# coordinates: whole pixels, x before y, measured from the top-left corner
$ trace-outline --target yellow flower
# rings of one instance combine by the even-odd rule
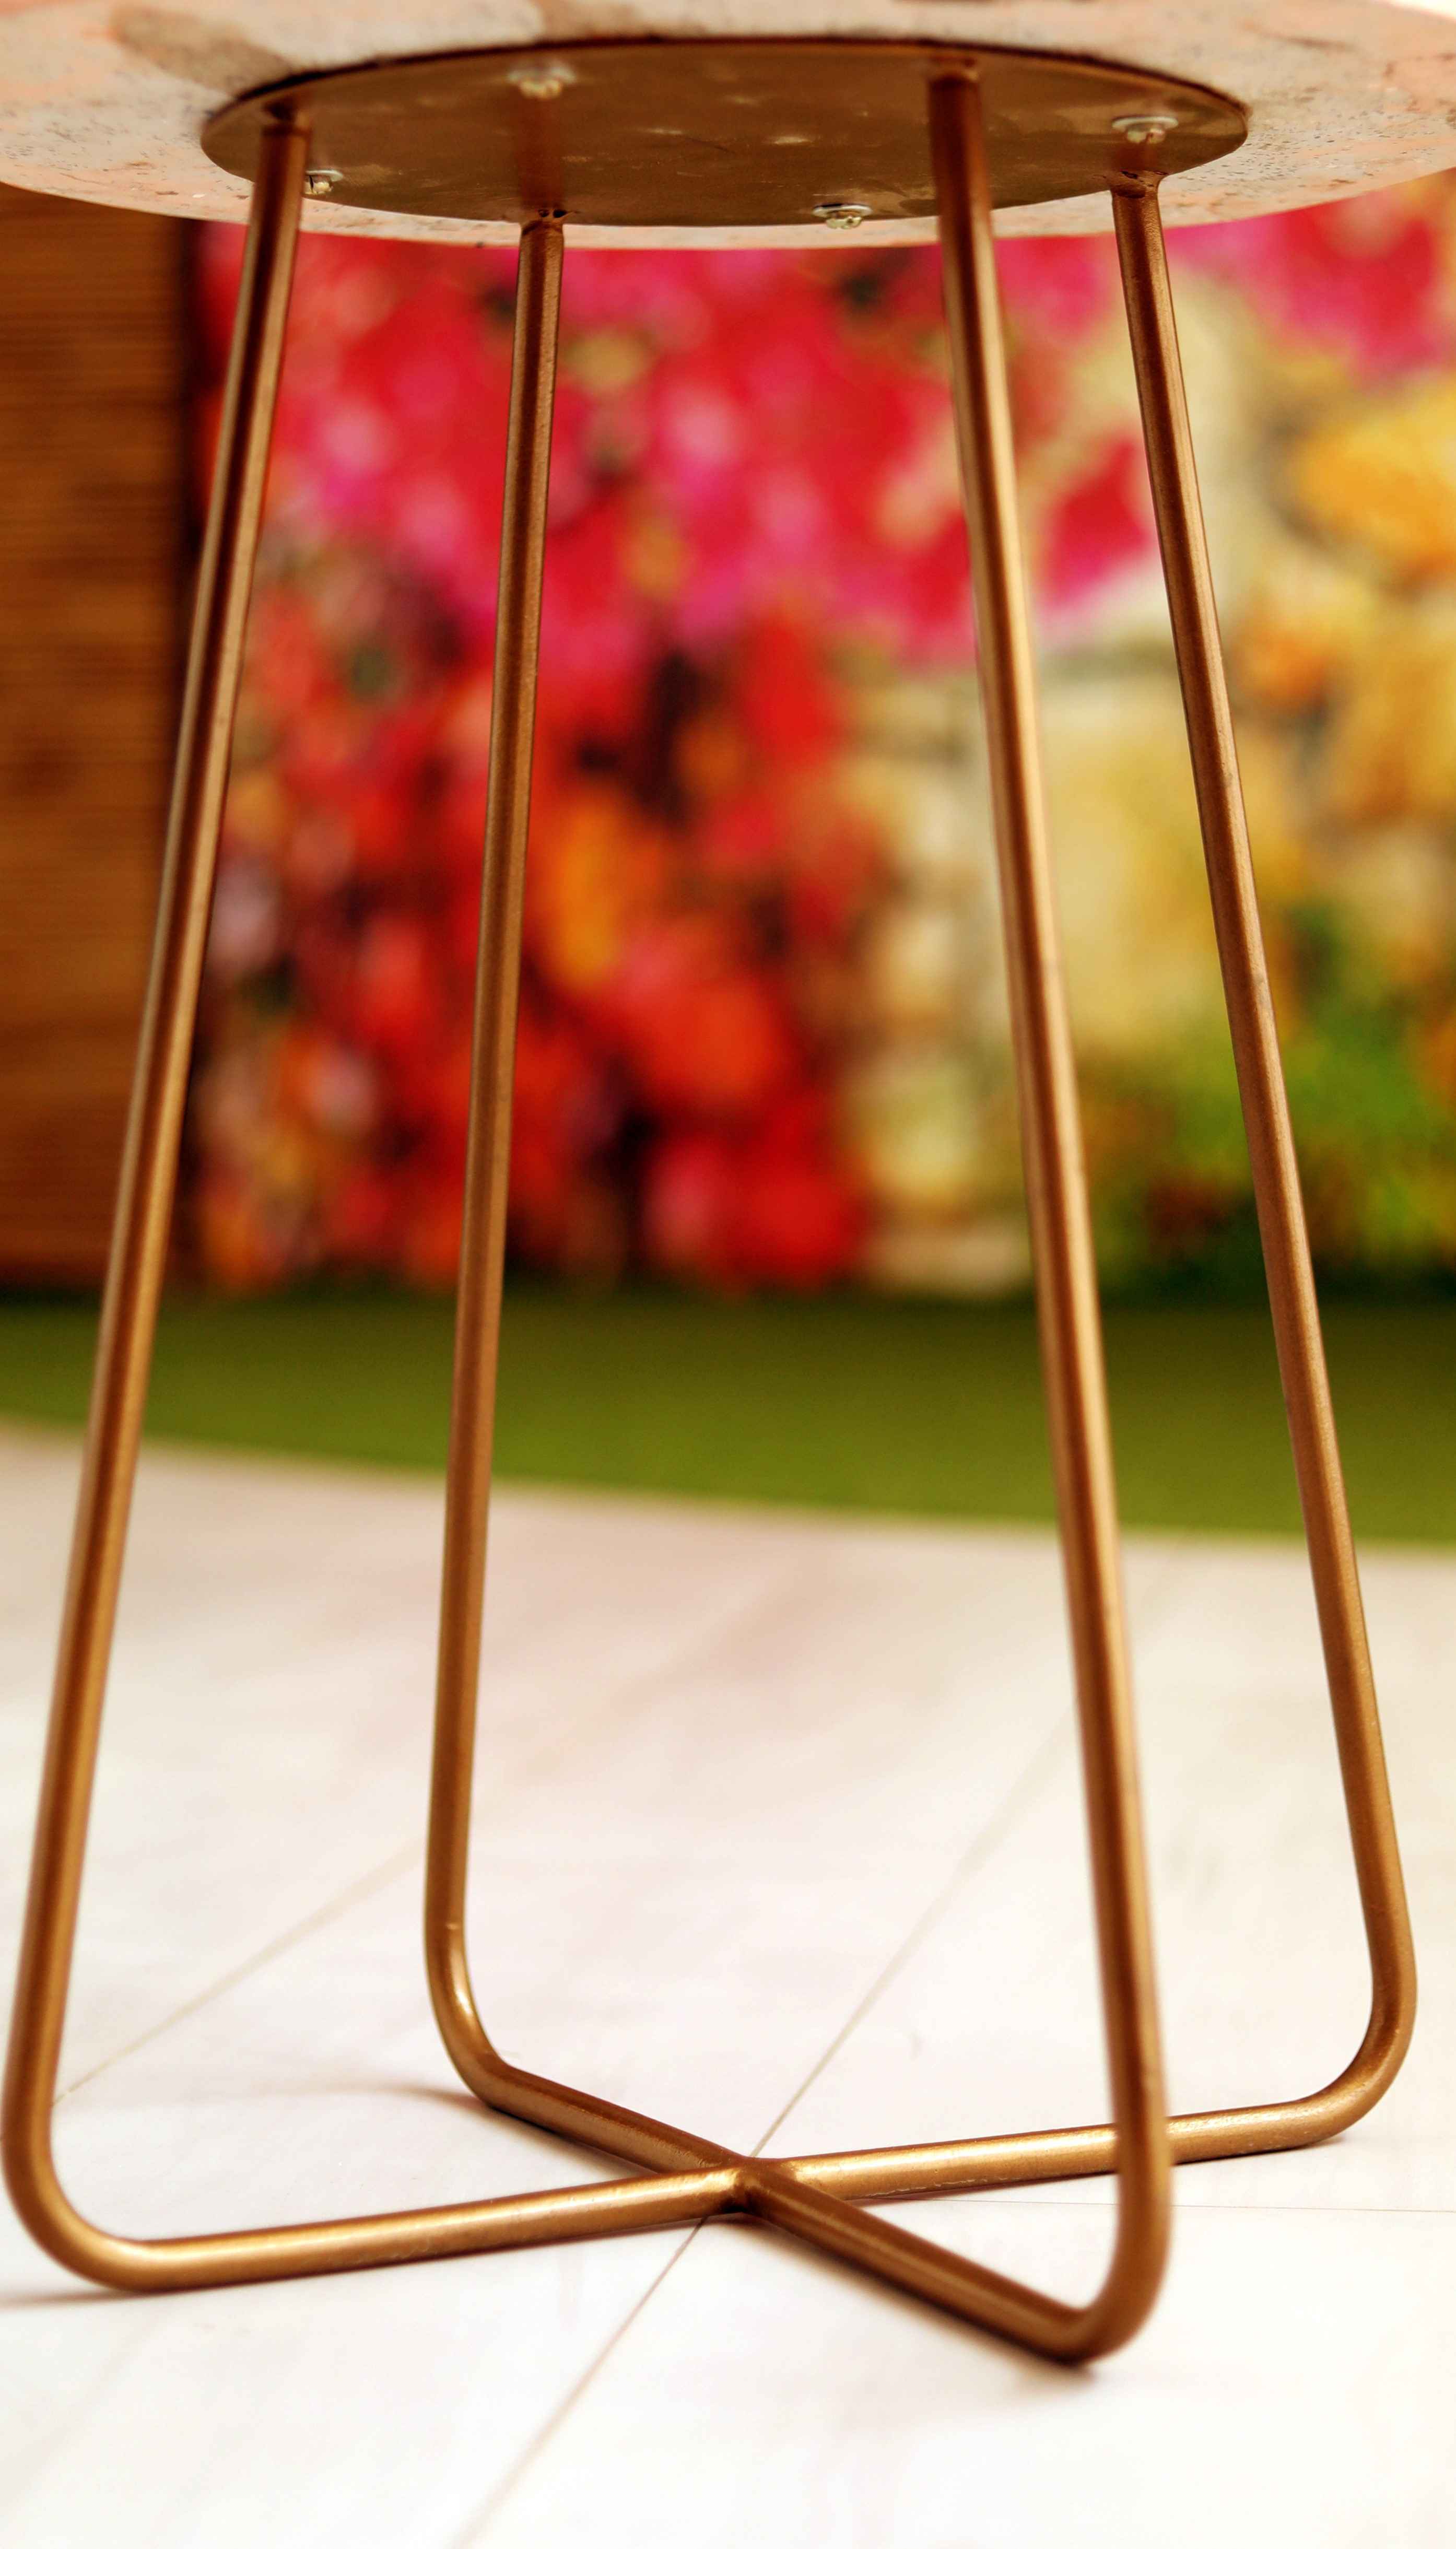
[[[1359,403],[1311,429],[1296,445],[1288,463],[1287,486],[1297,506],[1310,524],[1370,556],[1400,580],[1427,580],[1456,572],[1456,377],[1446,373],[1377,398],[1366,394]]]

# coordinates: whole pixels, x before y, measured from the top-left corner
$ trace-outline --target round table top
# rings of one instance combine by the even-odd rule
[[[1456,0],[0,0],[0,181],[91,201],[201,218],[243,218],[248,189],[205,156],[199,137],[210,116],[233,96],[301,73],[477,47],[519,46],[549,53],[550,47],[613,37],[810,37],[1029,47],[1143,67],[1219,89],[1246,109],[1250,135],[1232,155],[1166,181],[1166,218],[1194,223],[1286,208],[1396,183],[1456,164]],[[513,236],[500,226],[363,210],[322,200],[306,207],[307,227],[380,236],[485,239]],[[641,232],[581,228],[570,235],[600,244],[832,243],[832,232],[796,229]],[[1107,227],[1107,198],[1023,206],[998,218],[1007,231],[1061,232]],[[930,223],[883,220],[858,230],[857,240],[928,237]]]

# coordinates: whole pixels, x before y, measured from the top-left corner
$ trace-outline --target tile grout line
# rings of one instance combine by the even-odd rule
[[[212,1981],[182,2004],[59,2089],[54,2103],[56,2107],[260,1970],[264,1966],[385,1887],[420,1858],[422,1843],[416,1842],[400,1848]]]
[[[692,1669],[694,1660],[726,1638],[771,1621],[778,1606],[796,1589],[793,1574],[786,1564],[782,1571],[776,1566],[769,1580],[753,1591],[739,1595],[731,1612],[705,1625],[698,1620],[672,1652],[638,1668],[602,1693],[577,1724],[568,1729],[546,1734],[521,1764],[522,1782],[538,1777],[576,1749],[584,1736],[600,1731],[610,1711],[629,1695],[648,1700],[662,1689],[670,1691],[681,1674]]]
[[[1071,1726],[1070,1708],[1062,1714],[950,1873],[783,2108],[751,2147],[757,2157],[943,1914],[957,1892],[1008,1836],[1056,1762]],[[449,2544],[449,2549],[478,2549],[509,2498],[573,2411],[612,2355],[707,2224],[695,2223],[478,2510]]]
[[[1023,1767],[979,1835],[958,1859],[950,1873],[779,2114],[752,2147],[756,2157],[777,2133],[939,1922],[962,1886],[974,1876],[1012,1832],[1054,1767],[1063,1748],[1072,1720],[1069,1711],[1058,1719],[1028,1763]]]
[[[940,1920],[959,1890],[1000,1846],[1054,1766],[1076,1713],[1069,1706],[1055,1722],[1042,1745],[1013,1782],[983,1830],[958,1860],[951,1873],[795,2093],[753,2148],[756,2156],[778,2131]],[[1141,1623],[1139,1636],[1146,1636],[1174,1606],[1174,1596],[1166,1585],[1169,1568],[1161,1565],[1154,1580],[1157,1596],[1149,1601],[1150,1616]]]
[[[942,1915],[959,1889],[1003,1841],[1053,1766],[1074,1719],[1070,1706],[1064,1710],[1029,1762],[1012,1783],[1001,1803],[811,2070],[753,2147],[756,2156],[771,2139]],[[515,2489],[574,2409],[610,2357],[705,2226],[701,2222],[694,2224],[488,2499],[450,2543],[448,2549],[477,2549]],[[1175,1604],[1167,1560],[1156,1568],[1139,1634],[1147,1636]]]
[[[404,1844],[383,1861],[237,1964],[60,2089],[54,2102],[56,2107],[207,2006],[388,1884],[420,1858],[423,1842]],[[690,1635],[684,1650],[616,1685],[590,1713],[589,1724],[635,1689],[648,1693],[670,1672],[678,1671],[701,1639]],[[716,1638],[724,1629],[735,1629],[772,1610],[783,1589],[776,1578],[743,1601],[729,1620],[718,1623],[708,1635]],[[520,1765],[522,1778],[534,1777],[561,1753],[563,1738],[549,1737]],[[819,2074],[822,2063],[802,2086],[791,2106]],[[838,2038],[823,2059],[827,2060],[837,2048]],[[847,2025],[857,2023],[857,2012]]]
[[[424,1837],[399,1848],[235,1965],[57,2091],[56,2107],[382,1889],[422,1858]],[[706,1632],[696,1626],[677,1652],[626,1677],[605,1693],[583,1723],[588,1727],[632,1693],[650,1694],[668,1672],[680,1670],[701,1644],[728,1629],[738,1629],[782,1595],[778,1580],[755,1595],[745,1596],[730,1617]],[[541,1740],[522,1760],[518,1776],[526,1782],[545,1771],[576,1737],[568,1737],[552,1734]]]
[[[603,2344],[478,2510],[467,2517],[465,2524],[445,2545],[445,2549],[476,2549],[512,2492],[565,2421],[620,2342],[626,2337],[677,2264],[707,2225],[701,2219],[690,2227]]]

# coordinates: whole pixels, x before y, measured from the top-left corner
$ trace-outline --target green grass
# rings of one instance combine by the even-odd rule
[[[497,1465],[508,1477],[934,1516],[1049,1520],[1052,1506],[1032,1318],[1025,1304],[971,1305],[845,1296],[733,1302],[637,1290],[598,1297],[521,1286],[507,1297]],[[161,1322],[148,1421],[153,1437],[430,1470],[444,1462],[451,1313],[441,1300],[345,1293],[240,1302],[179,1296]],[[1254,1307],[1175,1304],[1111,1307],[1107,1331],[1122,1516],[1138,1527],[1282,1533],[1299,1528],[1267,1317]],[[1356,1528],[1364,1537],[1434,1542],[1456,1539],[1456,1302],[1337,1301],[1326,1314],[1330,1363]],[[73,1425],[84,1415],[95,1312],[82,1302],[0,1299],[0,1414]]]

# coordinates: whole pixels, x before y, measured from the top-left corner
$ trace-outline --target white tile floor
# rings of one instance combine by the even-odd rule
[[[1052,2372],[742,2223],[279,2287],[144,2302],[85,2293],[36,2252],[0,2207],[0,2537],[22,2549],[1450,2549],[1456,2512],[1456,1558],[1374,1553],[1365,1575],[1423,1966],[1417,2048],[1387,2106],[1341,2145],[1183,2174],[1173,2267],[1157,2317],[1131,2349],[1088,2374]],[[743,2147],[803,2148],[1078,2120],[1104,2109],[1056,1559],[1043,1535],[789,1518],[519,1491],[499,1500],[472,1909],[478,1984],[496,2038],[512,2056]],[[460,2197],[613,2171],[478,2110],[454,2083],[426,2011],[416,1932],[440,1500],[428,1484],[172,1453],[146,1465],[97,1805],[57,2138],[68,2183],[97,2219],[147,2232]],[[1129,1558],[1173,2092],[1181,2105],[1302,2089],[1342,2062],[1363,2023],[1361,1952],[1307,1587],[1293,1547],[1134,1544]],[[8,1989],[75,1458],[67,1443],[0,1433],[0,1950]],[[1070,2291],[1091,2288],[1106,2243],[1107,2190],[1095,2184],[906,2209],[919,2226]]]

